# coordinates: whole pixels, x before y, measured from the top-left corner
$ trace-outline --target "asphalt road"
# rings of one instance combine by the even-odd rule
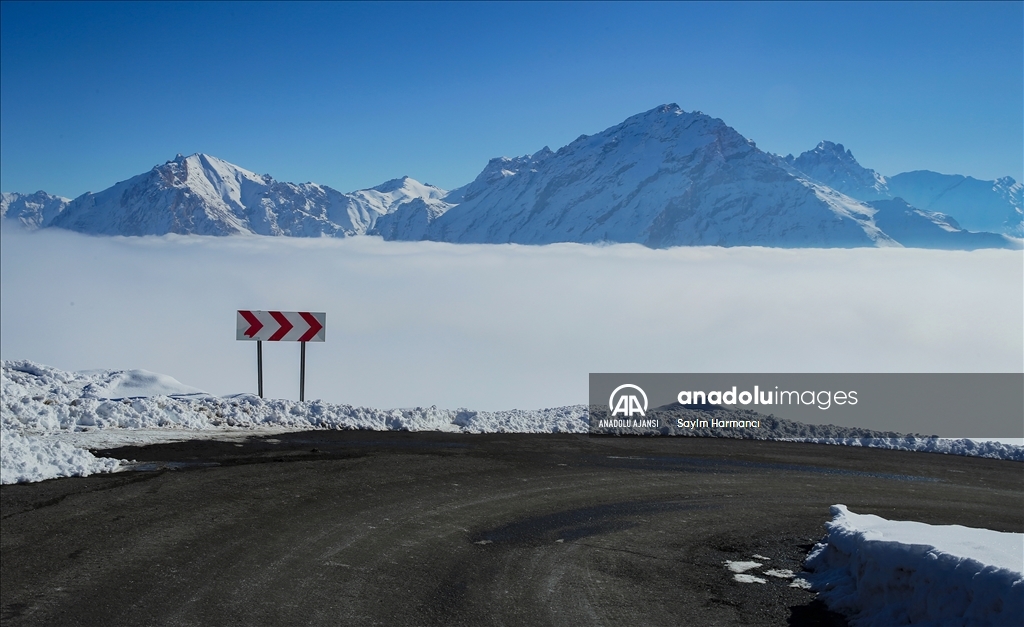
[[[836,503],[889,518],[1024,532],[1024,463],[807,444],[695,438],[624,438],[571,435],[459,435],[432,433],[331,431],[296,433],[238,443],[201,441],[108,451],[110,455],[148,462],[149,470],[0,487],[0,608],[4,625],[845,625],[813,600],[813,594],[770,576],[767,584],[736,583],[723,562],[765,556],[770,566],[797,571]]]

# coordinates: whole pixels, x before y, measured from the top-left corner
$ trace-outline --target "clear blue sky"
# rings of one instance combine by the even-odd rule
[[[102,189],[182,153],[205,152],[286,182],[316,181],[348,192],[405,174],[448,189],[471,181],[491,157],[531,153],[546,145],[556,149],[583,134],[596,133],[636,113],[670,101],[720,118],[769,152],[800,153],[825,138],[847,145],[862,164],[888,175],[920,168],[987,178],[1024,175],[1024,3],[695,4],[535,3],[510,4],[42,3],[1,2],[0,12],[0,187],[5,191],[47,191],[71,197]]]

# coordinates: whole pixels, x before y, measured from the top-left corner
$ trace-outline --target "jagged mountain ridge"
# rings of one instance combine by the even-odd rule
[[[23,195],[5,194],[4,217],[17,217],[23,225],[31,227],[58,227],[92,234],[115,235],[159,235],[169,233],[211,235],[249,234],[295,236],[347,236],[365,234],[380,216],[413,199],[433,203],[447,192],[406,177],[389,181],[377,187],[348,194],[314,183],[299,184],[279,182],[269,175],[259,175],[215,157],[199,153],[186,157],[179,155],[174,159],[98,193],[87,193],[73,200],[61,199],[63,206],[58,210],[30,212],[31,208],[40,204],[39,191],[33,204]]]
[[[346,236],[372,234],[388,239],[462,242],[543,244],[553,242],[636,242],[655,247],[682,245],[743,245],[835,247],[903,245],[946,248],[1019,247],[1018,241],[963,232],[961,219],[894,201],[893,180],[911,188],[909,173],[887,178],[861,166],[842,145],[825,142],[795,158],[767,154],[719,119],[666,104],[631,118],[596,135],[582,137],[555,152],[546,147],[530,156],[493,158],[474,181],[450,192],[405,177],[347,194],[322,185],[283,183],[204,154],[176,158],[97,194],[87,193],[71,201],[45,195],[4,194],[2,214],[30,228],[53,226],[97,234],[139,235],[169,233],[223,235],[247,233],[290,236]],[[974,190],[976,179],[927,173],[931,178],[919,196],[932,204],[970,197],[949,195],[949,186]],[[993,183],[1019,205],[1021,186],[1008,178]]]
[[[561,241],[588,242],[636,242],[655,247],[683,245],[856,246],[902,245],[901,239],[879,227],[875,214],[884,213],[888,223],[916,246],[955,248],[1015,246],[1003,237],[978,237],[962,232],[955,221],[934,212],[919,212],[888,204],[873,206],[842,191],[862,192],[864,187],[876,186],[871,200],[892,199],[885,193],[886,179],[858,165],[849,151],[843,152],[843,176],[837,176],[832,164],[805,153],[800,160],[767,154],[722,121],[698,112],[685,112],[676,105],[665,105],[633,117],[594,136],[583,136],[554,153],[547,148],[529,156],[493,159],[475,181],[444,198],[453,205],[446,210],[426,209],[411,203],[381,218],[373,231],[387,239],[426,240],[458,242],[542,244]],[[825,173],[834,186],[822,182]]]
[[[838,144],[828,141],[822,141],[813,149],[805,152],[795,158],[790,154],[782,159],[797,171],[838,191],[862,201],[871,201],[891,198],[888,192],[888,183],[885,178],[873,170],[861,166],[854,157],[851,151]]]
[[[1016,237],[1024,237],[1024,187],[1009,177],[986,181],[960,175],[947,175],[929,171],[913,171],[886,177],[859,164],[850,150],[832,142],[823,141],[814,148],[796,157],[789,155],[782,158],[788,165],[811,178],[858,200],[866,202],[899,199],[924,212],[931,214],[939,213],[954,219],[959,228],[971,231],[984,231],[1007,234]]]
[[[33,194],[5,193],[0,194],[0,213],[5,219],[17,222],[23,227],[30,229],[35,229],[47,226],[57,214],[61,213],[71,201],[71,199],[49,194],[41,190]]]

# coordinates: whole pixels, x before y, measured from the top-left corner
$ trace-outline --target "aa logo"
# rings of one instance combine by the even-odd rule
[[[623,384],[616,388],[609,397],[609,408],[613,417],[619,415],[630,417],[637,415],[644,416],[648,406],[648,400],[646,394],[639,386],[631,384]],[[642,399],[642,404],[636,394],[630,392],[637,391]]]

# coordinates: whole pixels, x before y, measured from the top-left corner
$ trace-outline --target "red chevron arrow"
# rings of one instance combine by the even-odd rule
[[[268,313],[279,323],[280,327],[267,341],[280,341],[293,327],[292,323],[279,311],[272,311]]]
[[[244,310],[239,310],[239,314],[251,325],[243,334],[251,338],[263,328],[263,323],[254,315],[250,311]]]
[[[300,343],[309,341],[317,335],[317,334],[323,327],[315,317],[310,312],[300,312],[301,317],[309,324],[309,330],[299,338]]]

